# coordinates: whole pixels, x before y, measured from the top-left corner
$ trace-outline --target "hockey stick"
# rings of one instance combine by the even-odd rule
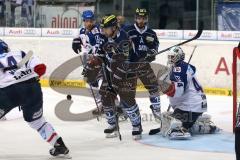
[[[193,54],[194,54],[197,47],[197,45],[195,45],[193,50],[188,61],[188,66],[192,58]]]
[[[96,97],[93,91],[92,85],[90,84],[89,83],[91,93],[94,99],[94,101],[98,111],[98,114],[100,114],[100,110],[98,104],[96,100]],[[80,60],[83,66],[83,60],[80,54],[79,58],[80,56]],[[99,117],[100,115],[97,116],[97,121],[99,121]]]
[[[26,64],[33,55],[33,51],[30,50],[23,58],[20,62],[15,65],[7,67],[4,67],[0,68],[1,69],[5,72],[5,71],[12,70],[20,68]]]
[[[160,132],[161,131],[161,127],[160,126],[160,128],[151,129],[149,132],[149,135],[154,135]],[[188,61],[188,66],[193,56],[193,54],[194,54],[197,47],[197,45],[195,45],[193,50]],[[168,113],[170,111],[171,107],[171,105],[169,105],[167,111]],[[162,127],[162,122],[161,120],[161,125]]]
[[[190,39],[177,44],[162,50],[157,53],[156,53],[151,56],[155,56],[162,53],[167,51],[173,47],[182,45],[197,39],[200,37],[203,31],[204,26],[203,21],[200,21],[199,26],[198,32],[197,33],[194,37]]]

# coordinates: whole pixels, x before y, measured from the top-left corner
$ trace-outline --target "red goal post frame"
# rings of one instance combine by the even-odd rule
[[[237,63],[237,61],[240,60],[240,49],[239,47],[235,47],[233,50],[233,71],[232,69],[233,77],[233,94],[232,92],[233,96],[233,132],[235,129],[236,122],[237,116],[236,118],[237,114],[238,107],[237,100],[237,91],[238,93],[237,88],[237,66],[238,68]]]

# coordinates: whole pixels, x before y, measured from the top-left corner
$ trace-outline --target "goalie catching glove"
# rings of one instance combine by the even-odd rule
[[[161,92],[169,96],[173,97],[175,94],[176,89],[176,85],[179,85],[176,83],[171,81],[170,78],[170,68],[166,66],[159,64],[159,70],[157,75],[158,79],[159,88]]]

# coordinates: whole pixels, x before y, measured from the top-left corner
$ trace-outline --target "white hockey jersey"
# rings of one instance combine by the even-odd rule
[[[171,72],[170,79],[173,83],[174,81],[176,91],[173,97],[169,97],[170,101],[170,105],[174,108],[172,109],[178,108],[184,111],[199,112],[203,112],[207,111],[207,102],[206,97],[201,86],[198,81],[195,74],[196,70],[197,69],[193,66],[183,61],[177,65],[173,67]]]
[[[80,31],[79,37],[81,38],[82,44],[82,50],[83,54],[88,54],[95,53],[96,48],[100,42],[99,42],[100,40],[99,36],[101,33],[100,34],[100,29],[96,24],[91,31],[87,32],[86,28],[81,28]]]
[[[2,69],[0,69],[0,88],[4,88],[13,84],[14,84],[28,80],[35,77],[38,77],[38,74],[34,72],[34,67],[40,64],[42,64],[41,63],[37,57],[33,56],[32,57],[23,67],[14,70],[10,70],[5,72],[4,73]],[[5,67],[7,67],[15,65],[21,61],[26,54],[25,52],[21,51],[17,52],[11,52],[0,54],[0,68]]]

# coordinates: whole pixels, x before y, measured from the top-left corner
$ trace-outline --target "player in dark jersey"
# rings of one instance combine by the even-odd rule
[[[150,96],[150,100],[151,104],[150,107],[152,110],[153,114],[155,118],[160,119],[161,109],[160,100],[159,89],[158,85],[157,78],[152,69],[150,63],[155,60],[155,57],[150,55],[156,53],[158,50],[159,42],[155,32],[147,26],[148,20],[148,13],[146,9],[142,8],[138,8],[136,9],[135,18],[135,24],[129,26],[124,28],[124,29],[128,34],[131,40],[134,44],[134,48],[135,52],[132,52],[129,56],[131,64],[132,63],[138,63],[138,65],[134,65],[138,68],[136,68],[138,75],[139,78],[142,82],[145,87],[149,92]]]
[[[136,74],[128,72],[134,67],[129,64],[129,55],[134,54],[133,45],[126,32],[119,29],[116,16],[114,14],[109,16],[105,16],[101,22],[101,26],[103,30],[102,40],[96,52],[96,58],[88,62],[88,67],[95,67],[98,65],[103,64],[104,71],[104,76],[102,85],[100,89],[100,93],[102,96],[102,102],[107,121],[109,125],[109,128],[104,130],[105,134],[109,137],[114,137],[118,135],[117,131],[115,101],[117,95],[119,95],[124,110],[128,116],[132,124],[133,128],[132,134],[134,139],[140,139],[142,131],[141,118],[138,105],[136,103],[135,98],[136,92],[137,78]]]

